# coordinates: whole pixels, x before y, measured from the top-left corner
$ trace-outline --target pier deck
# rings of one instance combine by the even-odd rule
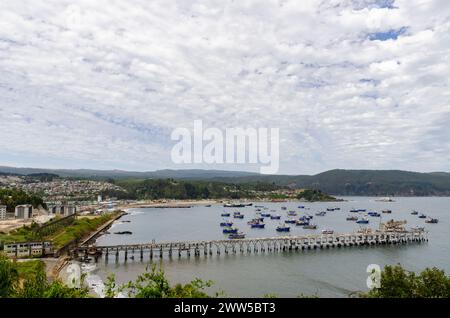
[[[134,258],[136,252],[143,261],[144,254],[148,254],[148,258],[151,259],[155,256],[163,257],[165,255],[171,257],[174,255],[182,256],[182,254],[199,256],[203,255],[206,256],[216,254],[256,253],[314,249],[341,248],[345,247],[369,245],[377,245],[419,243],[428,241],[427,233],[424,231],[408,231],[404,232],[385,232],[363,233],[337,234],[325,234],[298,236],[283,236],[264,238],[253,238],[230,240],[179,241],[171,242],[155,242],[143,244],[133,244],[109,246],[83,245],[73,250],[71,255],[75,257],[93,255],[96,260],[102,255],[105,255],[106,259],[113,255],[118,260],[121,252],[125,261],[130,257]]]

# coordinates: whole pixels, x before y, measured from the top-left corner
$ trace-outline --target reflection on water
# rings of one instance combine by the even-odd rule
[[[353,232],[361,227],[353,222],[345,221],[351,208],[379,211],[390,208],[394,213],[382,215],[382,221],[393,218],[397,220],[408,220],[407,227],[424,226],[429,232],[429,243],[392,246],[354,247],[341,249],[319,250],[242,255],[238,254],[203,256],[199,257],[163,259],[153,258],[153,264],[161,264],[172,282],[187,282],[196,277],[213,280],[215,284],[215,291],[223,290],[227,296],[245,297],[260,296],[269,293],[287,297],[294,297],[301,294],[331,297],[346,297],[352,292],[360,290],[366,291],[367,266],[372,263],[382,265],[400,263],[410,270],[419,271],[428,266],[437,266],[450,272],[450,236],[448,232],[450,198],[396,198],[396,202],[389,203],[374,201],[374,198],[354,197],[346,198],[347,202],[333,203],[316,203],[304,204],[309,210],[298,209],[299,202],[279,203],[257,203],[275,211],[286,219],[287,211],[282,211],[280,206],[287,206],[289,210],[295,210],[300,215],[307,213],[312,215],[329,207],[340,207],[341,211],[327,212],[326,217],[314,216],[313,220],[318,226],[318,230],[305,230],[300,227],[291,226],[291,235],[318,233],[323,229],[330,228],[338,232]],[[125,236],[112,234],[99,237],[97,245],[108,245],[149,242],[153,240],[164,241],[219,239],[225,238],[218,223],[223,219],[220,215],[224,208],[218,204],[211,207],[194,207],[190,209],[141,209],[131,210],[131,214],[124,217],[115,225],[114,231],[130,231],[134,234]],[[104,279],[110,273],[115,273],[119,282],[126,282],[134,278],[150,264],[148,255],[144,255],[144,262],[140,262],[138,252],[134,259],[124,264],[122,259],[116,264],[112,255],[107,263],[103,261],[99,262],[93,274]],[[281,221],[266,219],[266,229],[250,229],[246,222],[255,216],[255,206],[236,209],[226,209],[232,212],[238,210],[246,216],[244,220],[232,219],[236,226],[250,237],[266,237],[278,235],[275,229]],[[424,220],[410,214],[413,209],[439,219],[439,224],[425,224]],[[368,227],[377,228],[381,219],[371,217]]]

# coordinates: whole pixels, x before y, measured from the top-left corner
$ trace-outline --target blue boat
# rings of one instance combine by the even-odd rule
[[[297,216],[297,213],[294,211],[289,211],[288,214],[288,216]]]
[[[366,209],[359,209],[358,212],[366,212]]]
[[[245,234],[241,232],[237,233],[232,233],[227,237],[230,239],[243,239],[245,238]]]
[[[276,231],[279,232],[288,232],[290,231],[290,227],[286,226],[279,225],[281,226],[277,226]]]
[[[230,217],[230,213],[222,213],[221,216],[224,217]]]
[[[356,223],[359,224],[368,224],[369,222],[370,221],[364,218],[361,219],[357,220]]]
[[[237,228],[227,227],[228,228],[224,228],[223,231],[224,234],[234,234],[238,232],[238,229]]]
[[[422,214],[418,216],[420,217],[419,218],[423,219],[426,218],[426,215]]]
[[[318,212],[314,215],[319,216],[325,216],[326,214],[326,212],[324,211],[320,211],[322,212]]]
[[[273,219],[280,220],[281,219],[281,215],[271,215],[270,218]]]
[[[233,225],[233,222],[225,221],[223,222],[221,222],[220,225],[222,227],[229,227]]]
[[[350,212],[355,213],[359,212],[359,210],[355,209],[351,209]]]
[[[327,211],[334,211],[336,209],[332,208],[327,208]]]
[[[377,212],[368,212],[368,215],[372,217],[381,217],[381,214]]]
[[[304,209],[306,207],[301,205],[297,207],[300,209]]]
[[[261,216],[264,217],[269,217],[272,215],[269,213],[261,213]]]
[[[283,221],[288,224],[295,224],[296,222],[296,220],[294,219],[290,219]]]
[[[237,219],[244,219],[244,215],[242,214],[235,214],[233,217]]]
[[[265,224],[263,223],[252,223],[251,226],[251,228],[264,228],[265,226]]]
[[[296,226],[304,226],[309,225],[309,221],[305,221],[299,220],[297,221],[296,222]]]

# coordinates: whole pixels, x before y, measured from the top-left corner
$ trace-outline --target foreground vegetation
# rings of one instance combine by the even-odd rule
[[[45,274],[45,264],[39,260],[18,263],[7,258],[0,253],[0,298],[80,298],[93,297],[84,285],[82,276],[81,288],[73,288],[66,285],[59,280],[48,283]],[[450,298],[450,277],[446,276],[445,272],[436,268],[426,269],[419,274],[409,272],[398,265],[396,266],[386,266],[381,275],[381,286],[366,293],[360,293],[359,297],[384,298]],[[223,293],[217,293],[211,297],[205,290],[212,286],[212,282],[196,279],[186,284],[171,285],[163,271],[155,267],[149,268],[135,280],[122,285],[117,284],[113,275],[109,276],[105,283],[104,293],[106,298],[113,298],[122,295],[133,298],[203,298],[223,296]],[[277,297],[272,294],[268,294],[264,297]],[[301,294],[302,298],[308,297]]]

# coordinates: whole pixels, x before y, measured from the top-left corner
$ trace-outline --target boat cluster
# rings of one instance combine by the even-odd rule
[[[432,224],[436,224],[440,221],[436,218],[427,217],[425,214],[421,213],[419,215],[419,212],[415,210],[414,209],[411,213],[411,215],[418,215],[418,218],[422,219],[426,219],[425,222],[426,223]]]

